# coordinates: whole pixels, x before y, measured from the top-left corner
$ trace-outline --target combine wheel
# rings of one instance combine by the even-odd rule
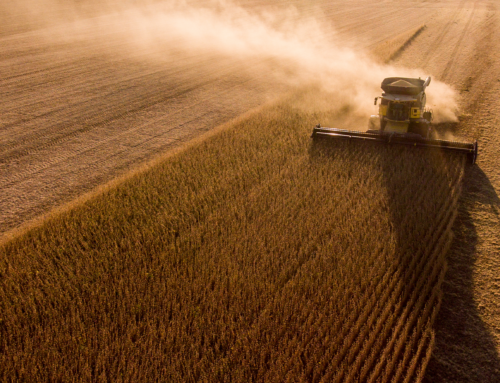
[[[427,111],[423,113],[423,118],[428,121],[431,122],[432,120],[432,113],[431,111]]]

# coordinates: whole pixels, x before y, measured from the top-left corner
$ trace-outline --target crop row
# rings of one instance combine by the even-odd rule
[[[326,104],[332,96],[315,90],[302,92],[239,119],[209,137],[155,163],[136,174],[3,244],[0,248],[0,380],[39,381],[67,380],[86,381],[174,381],[237,382],[260,381],[419,381],[433,345],[432,325],[440,302],[440,290],[465,160],[458,156],[425,150],[339,141],[312,145],[308,137],[311,127],[319,120],[339,121],[349,109],[306,108],[302,105],[317,105],[319,95]]]

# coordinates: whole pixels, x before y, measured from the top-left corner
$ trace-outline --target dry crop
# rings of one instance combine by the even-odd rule
[[[434,342],[432,326],[440,301],[440,287],[445,271],[445,256],[450,240],[464,164],[462,157],[418,149],[340,142],[311,146],[309,131],[317,121],[337,121],[346,112],[305,111],[299,106],[327,96],[312,92],[294,96],[238,120],[203,141],[197,143],[62,214],[2,245],[0,249],[0,381],[156,381],[208,382],[291,381],[313,382],[368,381],[420,381]]]

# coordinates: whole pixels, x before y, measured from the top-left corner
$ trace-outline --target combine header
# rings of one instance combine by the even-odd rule
[[[381,86],[384,92],[381,97],[374,98],[376,106],[380,98],[378,115],[371,116],[367,132],[353,131],[317,126],[313,129],[312,139],[325,138],[336,138],[355,139],[379,142],[390,144],[399,144],[417,147],[423,147],[462,152],[468,155],[469,161],[474,165],[478,152],[477,141],[471,142],[447,141],[436,138],[431,126],[432,112],[425,109],[426,99],[425,90],[432,80],[429,76],[425,81],[420,79],[393,77],[384,79]]]

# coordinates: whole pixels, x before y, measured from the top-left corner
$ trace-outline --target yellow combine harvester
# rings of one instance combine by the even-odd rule
[[[312,138],[340,138],[357,139],[396,144],[408,145],[418,147],[425,147],[457,151],[466,153],[471,163],[475,163],[478,152],[477,141],[471,142],[450,141],[437,139],[431,126],[432,114],[430,110],[425,109],[426,99],[425,91],[431,80],[430,76],[426,80],[410,78],[392,77],[383,80],[381,87],[384,92],[381,97],[375,98],[375,105],[379,104],[379,114],[371,116],[368,130],[364,132],[322,127],[318,125],[313,129]]]

